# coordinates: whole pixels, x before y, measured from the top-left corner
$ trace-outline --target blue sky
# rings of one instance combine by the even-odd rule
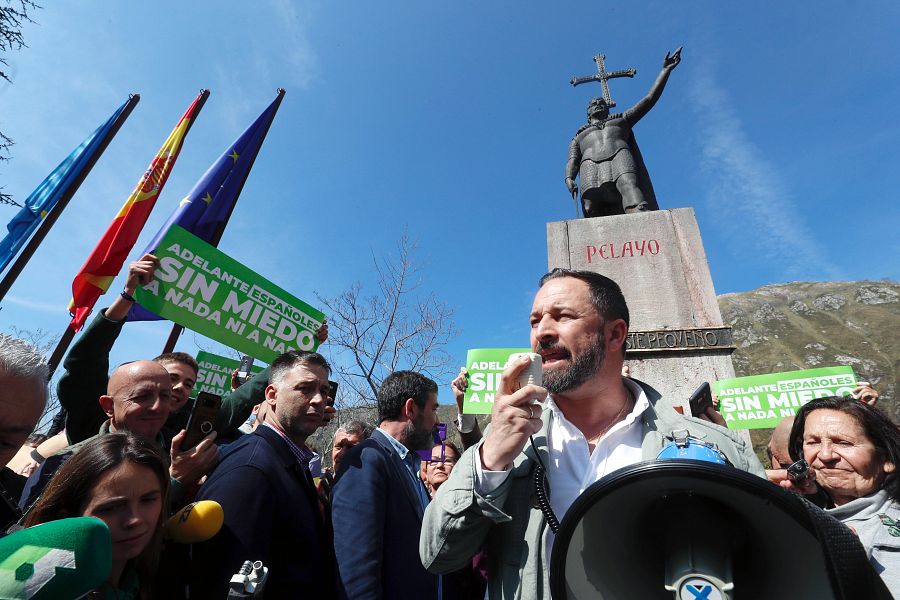
[[[0,185],[20,201],[133,91],[143,99],[2,304],[0,327],[62,332],[73,277],[188,104],[203,86],[212,93],[134,251],[132,261],[203,172],[284,87],[288,91],[219,248],[315,306],[316,294],[335,296],[356,281],[372,286],[371,256],[391,252],[404,228],[417,240],[425,287],[452,306],[461,333],[449,350],[462,363],[467,347],[522,346],[527,340],[527,316],[537,279],[546,269],[546,223],[574,216],[562,177],[568,146],[596,89],[570,87],[570,76],[591,74],[593,54],[605,52],[609,69],[637,67],[637,77],[612,81],[612,95],[624,109],[647,92],[667,51],[684,45],[683,58],[657,107],[635,129],[662,208],[695,207],[717,293],[747,291],[765,284],[799,280],[897,279],[900,273],[897,199],[900,78],[900,4],[893,1],[764,3],[583,2],[560,4],[508,2],[189,2],[121,3],[86,0],[76,3],[49,3],[24,30],[29,48],[7,55],[14,84],[0,83],[0,129],[16,140],[12,161],[0,165]],[[157,354],[169,332],[166,323],[129,325],[113,353],[114,363]],[[177,348],[189,352],[214,345],[187,333]],[[0,221],[7,222],[17,209],[0,206]]]

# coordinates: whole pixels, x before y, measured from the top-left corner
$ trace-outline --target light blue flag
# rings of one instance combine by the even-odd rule
[[[0,243],[0,273],[4,270],[37,228],[44,217],[49,213],[72,186],[80,183],[79,176],[90,163],[92,158],[98,151],[119,117],[130,102],[126,101],[106,122],[97,129],[63,160],[26,199],[22,208],[7,226],[9,232]]]

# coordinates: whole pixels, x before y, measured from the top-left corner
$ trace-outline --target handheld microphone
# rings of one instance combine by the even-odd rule
[[[111,567],[111,540],[108,526],[97,518],[79,517],[58,520],[20,530],[0,539],[0,597],[7,599],[50,600],[74,600],[101,586],[110,575]]]
[[[512,353],[506,363],[509,364],[518,361],[521,357],[525,356],[529,358],[530,362],[527,368],[520,374],[517,382],[519,389],[527,385],[533,385],[542,386],[542,359],[541,355],[533,352]]]
[[[187,505],[167,520],[164,528],[165,539],[184,544],[192,544],[209,540],[218,533],[224,523],[224,513],[221,505],[217,502],[209,500],[202,500]]]

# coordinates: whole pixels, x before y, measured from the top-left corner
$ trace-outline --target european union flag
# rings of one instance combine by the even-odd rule
[[[144,254],[154,252],[172,225],[178,225],[214,246],[218,244],[219,238],[237,200],[284,95],[284,90],[279,90],[278,96],[268,107],[221,156],[195,185],[188,195],[184,198],[149,244]],[[135,303],[128,315],[128,321],[159,320],[158,316]]]
[[[44,217],[55,207],[58,202],[73,186],[77,187],[82,180],[80,176],[91,163],[94,156],[102,147],[119,117],[125,110],[131,99],[116,110],[111,117],[76,148],[56,167],[26,199],[22,208],[7,226],[9,233],[0,243],[0,271],[4,270],[37,228]]]

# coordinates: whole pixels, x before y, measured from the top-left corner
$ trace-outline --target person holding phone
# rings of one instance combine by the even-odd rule
[[[530,316],[532,349],[543,359],[543,386],[517,384],[518,377],[531,362],[529,357],[509,364],[503,373],[493,407],[490,428],[481,441],[465,452],[426,510],[420,543],[421,562],[432,573],[448,573],[463,567],[482,547],[490,547],[488,577],[490,598],[549,598],[547,571],[554,540],[543,512],[533,505],[536,454],[548,468],[546,478],[552,510],[560,520],[580,493],[609,472],[645,460],[654,459],[677,430],[716,445],[734,466],[764,478],[764,471],[751,446],[733,432],[703,420],[683,416],[670,409],[659,407],[660,395],[652,387],[622,374],[629,319],[628,308],[618,284],[600,274],[557,268],[541,278]]]
[[[138,260],[130,263],[123,290],[110,306],[99,313],[72,346],[63,363],[64,372],[57,386],[57,394],[61,405],[66,412],[65,431],[69,446],[56,454],[65,454],[85,441],[103,433],[110,415],[100,400],[107,392],[111,379],[109,374],[109,355],[134,304],[134,293],[138,286],[150,282],[160,261],[152,254],[146,254]],[[153,361],[165,370],[170,383],[167,417],[158,431],[153,432],[152,437],[160,436],[159,443],[170,456],[175,485],[172,497],[176,502],[190,495],[191,490],[181,488],[182,483],[189,488],[215,467],[218,457],[214,433],[209,436],[209,440],[195,446],[182,447],[187,421],[191,411],[190,396],[197,379],[198,365],[193,357],[183,352],[169,352],[155,357]]]
[[[853,397],[830,396],[812,400],[798,409],[789,437],[790,460],[804,460],[815,472],[815,482],[827,496],[826,512],[853,530],[860,539],[870,563],[894,596],[900,595],[900,477],[896,471],[900,460],[900,432],[889,416],[880,410]]]
[[[61,405],[67,412],[65,423],[69,444],[74,444],[94,436],[107,418],[97,399],[105,393],[109,376],[109,355],[127,319],[128,312],[134,305],[133,295],[138,286],[151,281],[159,260],[151,254],[147,254],[130,264],[123,290],[106,309],[101,310],[72,346],[63,363],[64,372],[56,388]],[[197,379],[198,365],[193,357],[183,352],[173,352],[157,356],[153,360],[163,366],[169,374],[172,387],[172,396],[169,419],[165,425],[164,436],[167,445],[185,425],[190,408],[188,401]]]
[[[180,448],[181,441],[186,433],[182,431],[173,441],[170,449],[161,432],[172,406],[172,386],[169,374],[163,366],[153,361],[136,361],[119,366],[109,378],[106,392],[98,399],[107,417],[96,435],[81,442],[68,446],[42,463],[40,467],[30,478],[20,501],[22,508],[30,506],[38,497],[54,473],[72,456],[78,453],[87,444],[96,439],[112,433],[127,431],[145,438],[156,444],[161,451],[170,456],[171,463],[168,467],[172,481],[171,508],[181,507],[193,485],[210,470],[217,460],[217,450],[214,443],[215,431],[194,448]]]

